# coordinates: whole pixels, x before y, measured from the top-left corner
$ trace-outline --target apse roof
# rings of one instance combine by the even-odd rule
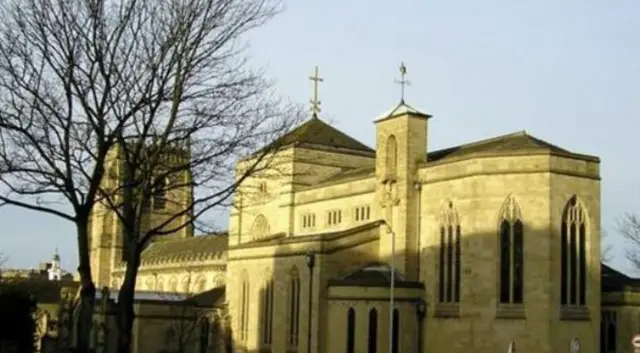
[[[390,266],[384,263],[376,262],[366,265],[344,275],[334,278],[329,281],[329,285],[338,286],[358,286],[381,287],[389,287],[391,282],[391,271]],[[394,272],[394,286],[401,288],[424,288],[423,284],[419,282],[407,281],[403,275],[396,270]]]

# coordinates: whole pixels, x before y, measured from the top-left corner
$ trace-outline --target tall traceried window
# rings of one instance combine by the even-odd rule
[[[441,303],[459,303],[460,299],[461,259],[461,229],[457,212],[454,208],[452,202],[449,202],[442,212],[439,230],[440,245],[439,250],[439,282],[438,301]]]
[[[373,307],[369,312],[369,323],[368,340],[368,348],[367,353],[377,353],[377,339],[378,319],[377,310]]]
[[[399,353],[399,344],[400,346],[399,337],[400,327],[399,310],[394,308],[393,312],[393,316],[392,341],[392,353]]]
[[[240,300],[239,327],[239,338],[241,343],[245,344],[247,339],[248,334],[249,314],[249,305],[250,299],[249,295],[250,293],[249,279],[248,275],[246,271],[244,271],[240,279]]]
[[[211,327],[210,323],[207,318],[202,318],[200,322],[200,337],[199,352],[202,353],[207,353],[209,350]]]
[[[615,311],[604,310],[601,315],[600,338],[600,353],[617,353],[617,316]]]
[[[168,183],[166,178],[157,181],[153,188],[153,208],[157,210],[164,209],[166,204],[166,199],[167,189]]]
[[[587,235],[587,226],[586,211],[575,196],[572,196],[566,205],[562,214],[561,233],[561,306],[586,306],[587,257],[586,247]]]
[[[395,180],[397,171],[397,141],[395,135],[390,135],[387,139],[385,149],[385,159],[386,179]]]
[[[346,349],[346,353],[355,353],[355,312],[354,308],[349,308],[347,312],[347,336]]]
[[[524,260],[523,235],[523,225],[520,208],[513,197],[509,196],[505,201],[500,212],[499,239],[499,249],[500,253],[499,260],[500,267],[499,274],[499,302],[505,304],[518,304],[523,303],[523,282],[524,278],[523,267]]]
[[[270,351],[271,349],[273,328],[273,318],[274,296],[274,284],[273,280],[267,280],[262,290],[262,310],[261,341],[262,351]]]
[[[297,350],[299,339],[299,322],[300,314],[299,316],[300,304],[300,278],[298,269],[294,266],[289,273],[288,292],[289,305],[287,309],[288,313],[287,318],[287,352],[297,352]]]
[[[251,231],[254,240],[256,240],[268,236],[270,232],[270,229],[268,221],[264,215],[260,214],[255,219],[252,226]]]

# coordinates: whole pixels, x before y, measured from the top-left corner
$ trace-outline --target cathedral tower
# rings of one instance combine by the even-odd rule
[[[402,92],[400,103],[376,120],[376,196],[379,217],[385,220],[395,235],[395,253],[394,262],[397,270],[402,273],[410,280],[418,280],[419,228],[418,230],[420,185],[417,174],[419,165],[426,162],[426,153],[428,120],[431,116],[413,108],[404,102],[404,86],[408,83],[405,79],[406,69],[403,63],[400,67]],[[390,259],[392,246],[390,232],[384,231],[380,244],[380,257],[386,261]]]

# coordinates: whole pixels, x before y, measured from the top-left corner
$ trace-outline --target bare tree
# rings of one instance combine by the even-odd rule
[[[95,295],[89,256],[91,212],[114,211],[122,225],[126,274],[118,295],[118,352],[129,352],[133,313],[133,293],[142,250],[155,236],[172,233],[191,226],[211,209],[228,205],[233,191],[249,176],[271,167],[278,144],[265,144],[285,132],[299,120],[299,111],[274,98],[262,74],[249,69],[241,39],[246,32],[262,25],[279,11],[278,0],[70,0],[66,1],[0,0],[4,16],[0,29],[0,181],[4,187],[0,200],[4,204],[52,214],[75,223],[81,283],[80,300],[76,308],[77,352],[87,352],[89,343],[89,330]],[[241,169],[235,170],[237,158],[256,151],[250,159],[245,159]],[[166,212],[154,208],[150,211],[148,205],[165,203]],[[176,193],[187,197],[167,197]]]
[[[609,234],[605,231],[603,229],[601,232],[601,261],[605,263],[610,263],[613,257],[612,253],[613,249],[612,244],[608,243],[607,240],[609,238]]]
[[[633,213],[626,213],[619,221],[618,226],[618,230],[629,245],[625,249],[626,253],[625,254],[628,260],[631,261],[635,268],[640,269],[640,215]]]
[[[0,252],[0,281],[2,278],[3,273],[2,272],[4,267],[7,262],[7,258],[5,254],[4,256],[4,253]]]

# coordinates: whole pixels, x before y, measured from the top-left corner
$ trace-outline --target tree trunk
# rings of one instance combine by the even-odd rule
[[[78,269],[81,283],[79,300],[74,311],[77,310],[77,314],[75,324],[75,328],[77,341],[72,345],[75,353],[88,353],[90,350],[91,324],[93,320],[93,316],[95,303],[95,295],[96,289],[92,280],[89,254],[87,221],[89,216],[85,217],[79,217],[77,224],[78,249],[79,257],[79,265]]]
[[[133,305],[134,304],[135,286],[140,257],[134,244],[129,249],[128,253],[125,258],[129,260],[126,265],[126,270],[124,280],[118,294],[117,313],[118,343],[118,353],[129,353],[131,350],[131,343],[132,329],[135,316]]]

